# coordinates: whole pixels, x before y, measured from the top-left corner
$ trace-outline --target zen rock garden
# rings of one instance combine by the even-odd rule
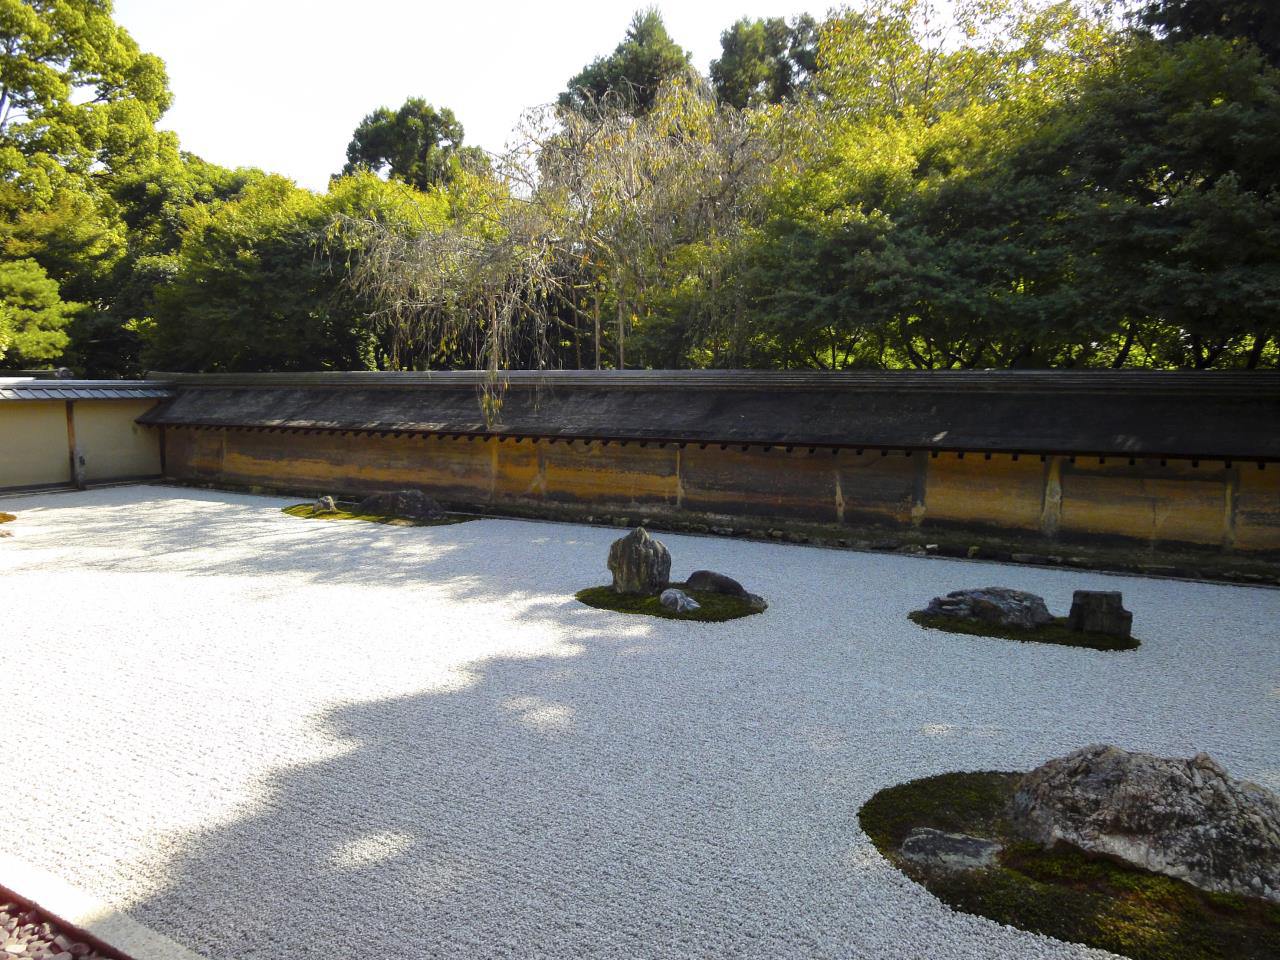
[[[1140,643],[1131,634],[1133,614],[1124,608],[1121,592],[1078,590],[1074,592],[1072,605],[1067,617],[1053,617],[1042,597],[1028,592],[1001,587],[956,590],[942,597],[935,597],[925,609],[911,613],[909,618],[923,627],[953,632],[1092,648],[1102,650],[1126,650],[1136,648]]]
[[[626,613],[643,613],[664,618],[721,621],[763,612],[769,606],[763,598],[746,590],[741,583],[729,576],[708,570],[695,570],[683,583],[670,582],[671,556],[666,546],[640,527],[611,544],[607,564],[612,576],[612,584],[580,591],[575,597],[586,604]]]

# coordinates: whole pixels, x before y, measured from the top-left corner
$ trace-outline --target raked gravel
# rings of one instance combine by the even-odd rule
[[[432,529],[300,520],[278,511],[289,500],[161,487],[125,487],[0,500],[18,519],[0,545],[0,662],[3,666],[0,846],[63,877],[212,960],[367,958],[1080,958],[1106,955],[953,912],[884,862],[857,826],[857,808],[880,787],[947,770],[1024,769],[1093,741],[1181,757],[1206,749],[1238,775],[1280,790],[1280,591],[662,534],[678,580],[697,567],[724,571],[771,601],[766,614],[717,625],[634,618],[577,604],[573,591],[606,581],[605,555],[618,530],[494,519]],[[922,631],[905,616],[947,590],[996,584],[1037,592],[1062,614],[1075,588],[1121,589],[1144,644],[1138,652],[1108,653]]]

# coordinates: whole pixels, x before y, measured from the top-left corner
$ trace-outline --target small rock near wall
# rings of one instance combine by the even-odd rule
[[[355,512],[360,514],[398,517],[415,520],[434,520],[443,519],[446,515],[444,508],[433,498],[418,490],[407,489],[396,491],[375,493],[363,499],[358,505]]]

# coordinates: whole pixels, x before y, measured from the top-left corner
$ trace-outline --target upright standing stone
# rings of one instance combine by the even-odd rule
[[[1072,631],[1099,633],[1127,638],[1131,636],[1132,613],[1123,608],[1122,593],[1114,591],[1081,591],[1073,592],[1073,601],[1068,617],[1068,626]]]
[[[335,499],[331,496],[320,496],[314,504],[313,511],[319,514],[334,513],[338,512],[338,508]]]
[[[610,548],[608,566],[613,575],[613,585],[616,592],[635,594],[657,594],[663,589],[669,580],[671,561],[669,552],[661,542],[653,539],[643,527],[638,527],[626,536],[614,542]]]

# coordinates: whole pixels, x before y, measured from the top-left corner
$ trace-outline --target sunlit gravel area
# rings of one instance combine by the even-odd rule
[[[294,519],[278,510],[290,500],[163,487],[133,487],[0,499],[0,508],[19,515],[0,545],[0,659],[4,674],[0,849],[84,888],[211,960],[355,958],[1074,958],[1106,955],[954,913],[884,862],[857,826],[858,806],[880,787],[945,770],[1024,769],[1093,741],[1181,757],[1206,749],[1236,774],[1280,790],[1280,591],[660,534],[674,555],[673,579],[705,567],[732,575],[772,603],[765,614],[718,625],[636,618],[578,605],[573,592],[605,581],[610,529],[493,519],[427,529]],[[1074,589],[1122,589],[1143,645],[1137,652],[1108,653],[923,631],[905,617],[942,591],[993,584],[1034,591],[1064,614]]]

